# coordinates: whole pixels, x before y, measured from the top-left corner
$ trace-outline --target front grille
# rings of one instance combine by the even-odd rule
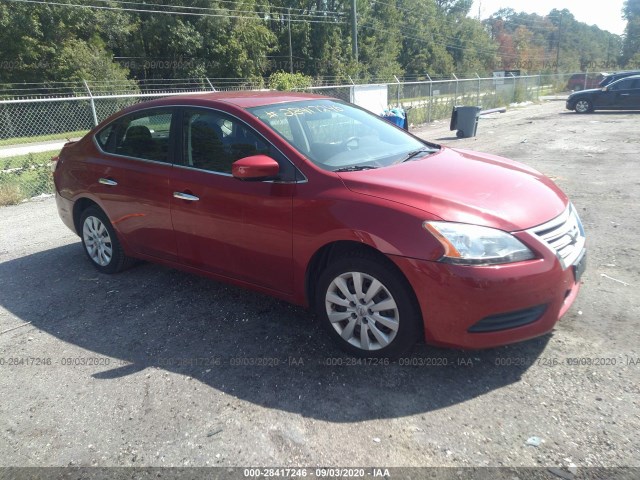
[[[554,219],[542,225],[530,229],[529,232],[541,239],[556,255],[560,262],[564,270],[576,262],[585,247],[585,234],[582,224],[574,207],[571,203],[562,214]]]

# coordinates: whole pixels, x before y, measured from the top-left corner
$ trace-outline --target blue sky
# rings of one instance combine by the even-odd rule
[[[606,3],[586,0],[537,0],[533,1],[513,0],[474,0],[471,16],[477,16],[479,7],[481,4],[481,18],[485,18],[501,8],[511,8],[519,12],[536,13],[542,15],[548,14],[554,8],[561,9],[565,8],[572,12],[575,18],[590,25],[595,24],[602,29],[617,34],[623,34],[626,23],[621,17],[623,0],[607,0]]]

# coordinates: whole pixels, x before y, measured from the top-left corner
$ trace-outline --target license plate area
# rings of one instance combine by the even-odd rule
[[[580,256],[573,265],[574,274],[576,283],[579,283],[583,274],[586,270],[587,260],[586,250],[584,250]]]

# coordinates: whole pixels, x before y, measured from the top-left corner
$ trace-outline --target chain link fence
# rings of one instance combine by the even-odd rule
[[[208,80],[164,80],[146,84],[106,85],[72,85],[56,86],[49,90],[22,86],[14,91],[0,90],[0,118],[0,205],[14,204],[29,198],[54,193],[50,169],[50,159],[59,152],[66,141],[79,138],[104,119],[128,106],[158,97],[216,90]],[[534,100],[544,95],[549,95],[566,90],[567,81],[570,75],[544,75],[503,78],[483,78],[413,81],[401,81],[386,84],[389,104],[406,108],[410,125],[418,125],[450,117],[454,105],[478,105],[485,109]],[[311,92],[348,101],[352,100],[353,85],[334,85],[309,88]],[[246,83],[233,85],[233,90],[258,89],[259,85]]]

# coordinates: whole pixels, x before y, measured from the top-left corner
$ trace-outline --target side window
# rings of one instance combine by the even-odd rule
[[[629,79],[625,79],[618,82],[614,85],[610,89],[616,91],[619,90],[623,90],[630,89],[633,80]]]
[[[137,158],[162,162],[169,162],[170,135],[172,118],[172,111],[164,109],[153,109],[147,111],[137,112],[118,119],[100,131],[96,136],[96,141],[104,152]]]
[[[186,109],[183,119],[183,161],[186,166],[221,173],[231,174],[233,162],[244,157],[261,154],[268,155],[276,159],[277,155],[272,147],[261,138],[255,131],[239,120],[211,110],[197,109]]]

